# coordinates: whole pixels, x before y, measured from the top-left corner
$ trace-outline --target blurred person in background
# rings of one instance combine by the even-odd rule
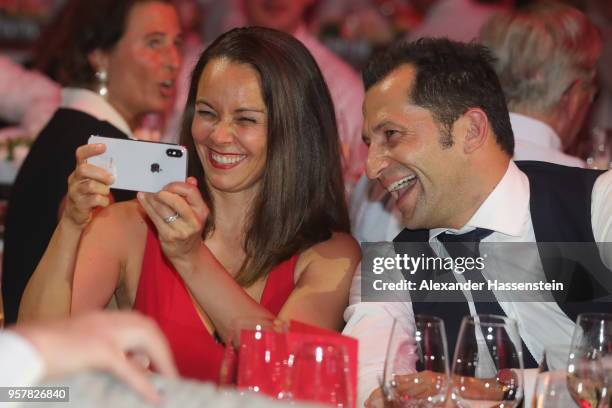
[[[367,150],[361,139],[362,115],[362,104],[364,96],[363,86],[357,73],[346,63],[320,43],[307,29],[306,24],[309,14],[313,12],[317,0],[243,0],[242,4],[247,25],[268,27],[291,34],[305,45],[317,62],[332,96],[343,155],[343,171],[345,184],[349,193],[363,172]]]
[[[446,37],[452,40],[466,42],[476,39],[483,24],[495,13],[509,9],[512,5],[512,0],[411,0],[411,4],[414,10],[424,15],[422,24],[408,34],[408,40],[416,40],[422,37]]]
[[[174,0],[181,25],[183,40],[181,49],[182,55],[182,64],[176,79],[176,94],[172,109],[162,114],[149,114],[144,120],[150,122],[152,128],[160,131],[160,140],[169,143],[178,143],[181,129],[182,117],[186,102],[190,79],[193,69],[199,57],[205,48],[205,42],[202,35],[204,21],[207,11],[200,0]]]
[[[590,119],[590,125],[608,129],[612,128],[612,69],[610,68],[612,65],[612,2],[608,0],[586,0],[586,13],[594,24],[597,25],[602,35],[603,43],[602,55],[599,61],[598,68],[598,83],[600,87],[598,97],[594,104],[592,115]]]
[[[2,286],[7,322],[15,322],[22,292],[48,244],[62,210],[62,199],[67,191],[66,180],[76,164],[74,152],[78,146],[85,144],[91,134],[125,139],[131,138],[143,115],[153,112],[163,112],[171,107],[175,91],[175,80],[181,62],[179,48],[182,41],[178,17],[172,2],[161,0],[107,0],[96,2],[95,6],[87,2],[76,0],[69,2],[57,20],[41,38],[45,45],[38,65],[63,85],[61,105],[32,146],[12,188],[6,219],[5,246],[3,263]],[[114,200],[121,201],[134,198],[134,192],[114,191]]]
[[[177,373],[167,341],[155,323],[139,314],[131,312],[114,312],[110,313],[94,312],[75,318],[32,324],[20,324],[0,331],[0,360],[2,364],[0,371],[0,386],[19,388],[36,386],[39,381],[91,370],[101,370],[110,372],[151,403],[160,403],[160,397],[137,360],[126,357],[130,354],[136,353],[154,364],[159,373],[166,376],[175,377]]]
[[[583,13],[573,7],[556,2],[544,1],[513,12],[501,13],[491,18],[483,27],[480,34],[480,42],[489,48],[497,58],[494,65],[507,100],[511,123],[515,138],[514,160],[537,160],[577,167],[585,167],[584,161],[563,152],[572,145],[585,120],[597,89],[595,83],[597,64],[602,51],[602,39],[598,29]]]
[[[0,129],[0,142],[8,138],[23,138],[31,140],[36,137],[52,116],[58,107],[60,100],[60,86],[40,72],[26,69],[6,56],[0,54],[0,96],[0,119],[12,126]]]

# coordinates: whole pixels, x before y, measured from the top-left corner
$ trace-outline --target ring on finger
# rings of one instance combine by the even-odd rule
[[[169,224],[177,220],[181,216],[177,213],[175,213],[171,215],[163,218],[163,221],[168,224]]]

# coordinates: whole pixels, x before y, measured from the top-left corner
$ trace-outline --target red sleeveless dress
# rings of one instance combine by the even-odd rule
[[[152,318],[156,321],[167,338],[171,348],[181,376],[198,380],[218,382],[219,372],[225,348],[216,341],[204,325],[180,276],[163,254],[158,238],[153,228],[149,225],[140,279],[133,309],[138,311]],[[273,268],[268,277],[259,303],[276,316],[294,288],[294,271],[298,256],[294,256]],[[227,307],[232,307],[231,300],[227,300]]]

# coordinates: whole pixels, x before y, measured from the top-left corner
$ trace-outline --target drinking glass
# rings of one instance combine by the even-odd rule
[[[589,168],[606,170],[612,167],[612,129],[608,129],[599,127],[595,127],[592,131],[591,137],[592,141],[592,149],[587,160],[587,164]]]
[[[610,382],[606,367],[608,358],[612,357],[612,314],[596,313],[585,313],[578,316],[572,340],[572,358],[568,363],[568,384],[571,395],[579,406],[597,408],[610,407],[612,403],[609,387]]]
[[[298,344],[289,358],[287,381],[288,394],[285,399],[315,402],[337,407],[352,407],[352,392],[348,364],[348,355],[345,347],[321,341],[305,341]]]
[[[574,400],[568,391],[567,374],[566,372],[552,371],[538,374],[536,380],[535,390],[532,404],[532,408],[554,408],[563,407],[567,408],[576,407]]]
[[[542,359],[538,367],[538,373],[541,373],[553,371],[561,371],[566,372],[571,353],[572,346],[569,344],[564,344],[562,345],[553,345],[545,347]]]
[[[502,408],[516,407],[523,397],[523,363],[521,342],[516,322],[512,319],[503,316],[489,315],[465,316],[462,321],[455,350],[451,372],[453,381],[453,396],[457,401],[457,406],[478,408],[483,407],[491,408],[496,407]]]
[[[576,407],[574,401],[568,390],[568,378],[567,368],[570,360],[573,360],[574,356],[571,352],[571,345],[559,345],[545,347],[543,359],[538,368],[539,373],[536,378],[535,388],[532,401],[532,408]]]
[[[4,313],[3,302],[2,291],[0,287],[0,330],[4,328]],[[0,272],[0,278],[1,276],[1,270]],[[1,258],[0,256],[0,260],[1,262]]]
[[[287,337],[287,328],[285,324],[277,320],[255,319],[239,319],[233,323],[231,339],[226,346],[224,357],[220,371],[220,386],[236,385],[238,389],[269,395],[275,398],[283,398],[286,393],[286,374],[288,356]]]
[[[439,318],[433,316],[415,315],[415,324],[413,328],[407,329],[401,328],[396,320],[392,327],[385,363],[382,384],[383,395],[387,404],[398,408],[427,407],[439,406],[445,401],[449,388],[449,373],[447,343],[444,322]]]
[[[598,408],[612,408],[612,355],[611,355],[601,357],[601,368],[603,373],[603,377],[604,387],[602,391],[602,396],[600,404]]]

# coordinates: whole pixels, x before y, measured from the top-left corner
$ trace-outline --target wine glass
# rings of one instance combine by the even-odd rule
[[[570,344],[565,344],[563,345],[556,345],[546,346],[544,350],[542,359],[538,367],[538,373],[543,373],[553,371],[561,371],[566,372],[572,348]]]
[[[315,402],[337,407],[352,407],[352,391],[349,375],[348,354],[344,346],[321,341],[305,340],[297,345],[289,358],[288,364],[287,385],[288,393],[285,399],[291,400]]]
[[[545,348],[542,361],[539,365],[532,402],[532,408],[544,408],[571,407],[575,406],[574,401],[568,390],[568,375],[567,370],[568,362],[575,357],[571,354],[571,345],[560,345],[556,346],[549,346]]]
[[[572,358],[568,363],[568,384],[570,393],[578,405],[582,407],[610,407],[612,403],[607,372],[603,364],[612,356],[612,314],[596,313],[585,313],[578,316],[572,340]]]
[[[449,388],[449,373],[447,343],[444,322],[439,318],[433,316],[415,315],[415,323],[413,328],[406,329],[401,327],[397,320],[393,324],[390,336],[383,374],[382,385],[383,396],[388,405],[404,408],[438,406],[445,401]]]
[[[465,316],[462,321],[455,350],[451,372],[453,377],[453,395],[459,407],[485,407],[489,408],[496,407],[502,408],[516,407],[523,397],[523,363],[521,342],[516,321],[507,317],[492,315]]]
[[[611,355],[601,357],[601,366],[603,374],[604,387],[602,390],[602,398],[600,404],[598,408],[611,408],[612,406],[612,355]]]
[[[612,167],[612,129],[608,129],[599,127],[595,127],[592,131],[591,135],[592,143],[592,149],[587,160],[587,164],[589,168],[606,170]]]
[[[3,300],[1,286],[0,288],[0,330],[4,328],[4,315]],[[0,272],[0,278],[1,276],[1,270]],[[1,255],[0,257],[0,262],[1,260]]]
[[[220,372],[220,386],[236,385],[238,389],[264,394],[281,399],[286,393],[286,372],[288,356],[287,333],[287,326],[278,320],[253,318],[242,318],[233,322],[231,340],[227,344]]]

